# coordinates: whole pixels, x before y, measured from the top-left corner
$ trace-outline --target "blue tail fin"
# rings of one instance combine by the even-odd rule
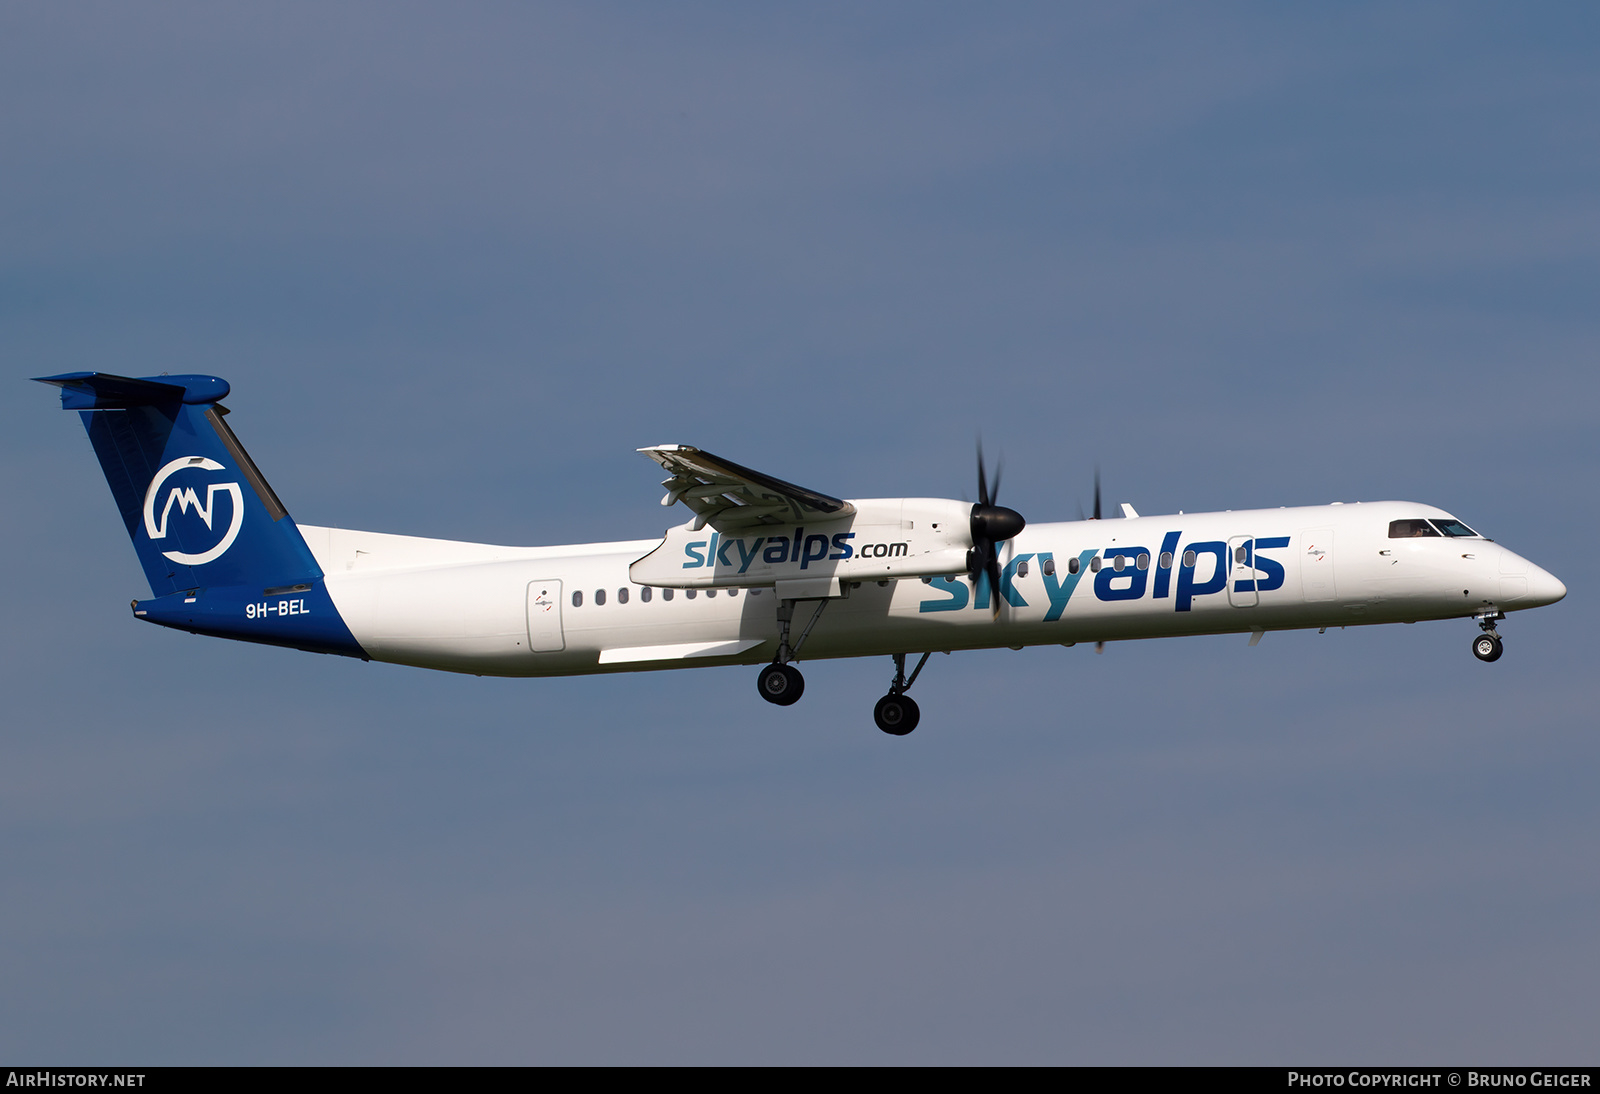
[[[184,375],[137,379],[83,371],[37,379],[60,388],[63,409],[79,411],[156,599],[136,606],[136,614],[152,621],[205,633],[361,655],[321,586],[323,574],[291,517],[223,419],[228,412],[218,401],[229,394],[228,382],[214,376]],[[236,613],[240,621],[315,614],[322,617],[268,628],[234,626]],[[265,598],[295,592],[301,611],[267,611]]]
[[[132,379],[97,373],[74,373],[39,379],[62,388],[62,409],[79,410],[152,589],[157,596],[201,586],[307,583],[323,576],[291,517],[229,429],[218,401],[229,393],[229,385],[217,377],[187,376]]]

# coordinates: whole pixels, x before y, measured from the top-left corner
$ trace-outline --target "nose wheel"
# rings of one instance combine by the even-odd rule
[[[1474,656],[1486,663],[1494,662],[1501,657],[1503,650],[1502,640],[1498,634],[1495,625],[1496,621],[1505,617],[1502,612],[1497,610],[1483,612],[1474,617],[1483,632],[1473,640],[1472,648]]]
[[[1473,641],[1473,653],[1480,660],[1484,662],[1494,662],[1501,657],[1503,650],[1502,641],[1497,634],[1485,633],[1476,637]]]

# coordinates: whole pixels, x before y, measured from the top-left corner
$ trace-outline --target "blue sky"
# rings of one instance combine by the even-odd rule
[[[1600,304],[1600,26],[1587,6],[965,6],[91,5],[0,10],[0,347],[14,390],[0,405],[11,600],[0,627],[9,713],[0,744],[0,1056],[48,1062],[1497,1062],[1592,1062],[1597,838],[1593,602]],[[811,662],[801,705],[767,707],[744,669],[543,681],[478,680],[199,639],[136,624],[124,605],[147,590],[80,426],[26,377],[70,370],[212,372],[233,382],[231,423],[299,521],[516,544],[635,538],[661,530],[657,469],[633,448],[686,442],[838,496],[971,495],[974,436],[1007,456],[1004,498],[1034,521],[1071,518],[1101,464],[1109,498],[1148,513],[1404,498],[1441,505],[1564,579],[1566,602],[1508,620],[1499,664],[1473,661],[1470,623],[1152,642],[937,657],[917,684],[924,725],[902,741],[871,727],[887,663]]]

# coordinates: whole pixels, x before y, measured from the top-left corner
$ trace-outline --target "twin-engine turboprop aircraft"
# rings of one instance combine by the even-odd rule
[[[841,499],[792,485],[694,448],[668,444],[639,450],[666,469],[664,507],[682,502],[694,516],[659,539],[546,547],[506,547],[296,524],[224,421],[227,382],[200,374],[132,379],[84,371],[40,379],[61,389],[62,406],[81,415],[155,596],[131,605],[139,619],[190,632],[484,676],[545,676],[738,664],[761,665],[757,689],[769,703],[791,705],[804,690],[796,659],[890,655],[895,678],[873,713],[881,730],[903,736],[918,723],[919,709],[907,693],[931,652],[1248,631],[1253,646],[1267,630],[1472,618],[1480,625],[1472,652],[1489,663],[1503,653],[1495,625],[1507,612],[1554,603],[1567,593],[1560,580],[1435,507],[1392,502],[1141,517],[1126,503],[1118,520],[1097,519],[1033,525],[997,502],[979,457],[979,503],[927,498]],[[908,677],[905,656],[922,654]]]

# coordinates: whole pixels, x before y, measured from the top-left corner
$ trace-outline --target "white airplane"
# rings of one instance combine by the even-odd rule
[[[155,596],[131,605],[138,619],[196,633],[461,673],[533,677],[723,665],[761,665],[757,689],[766,701],[788,706],[803,694],[797,658],[892,656],[895,677],[873,714],[883,731],[901,736],[916,728],[920,711],[907,693],[932,652],[1238,632],[1255,645],[1266,631],[1471,617],[1480,627],[1472,652],[1487,663],[1503,653],[1495,624],[1508,612],[1550,604],[1566,596],[1563,582],[1440,509],[1405,501],[1142,517],[1123,503],[1122,519],[1100,520],[1097,483],[1094,519],[1032,525],[997,501],[979,453],[979,502],[909,498],[843,500],[773,478],[692,447],[665,444],[639,450],[667,471],[662,505],[684,504],[693,518],[656,539],[543,547],[497,546],[296,524],[223,420],[227,381],[200,374],[133,379],[83,371],[38,379],[61,388],[62,407],[81,414]],[[922,654],[908,676],[906,656]]]

